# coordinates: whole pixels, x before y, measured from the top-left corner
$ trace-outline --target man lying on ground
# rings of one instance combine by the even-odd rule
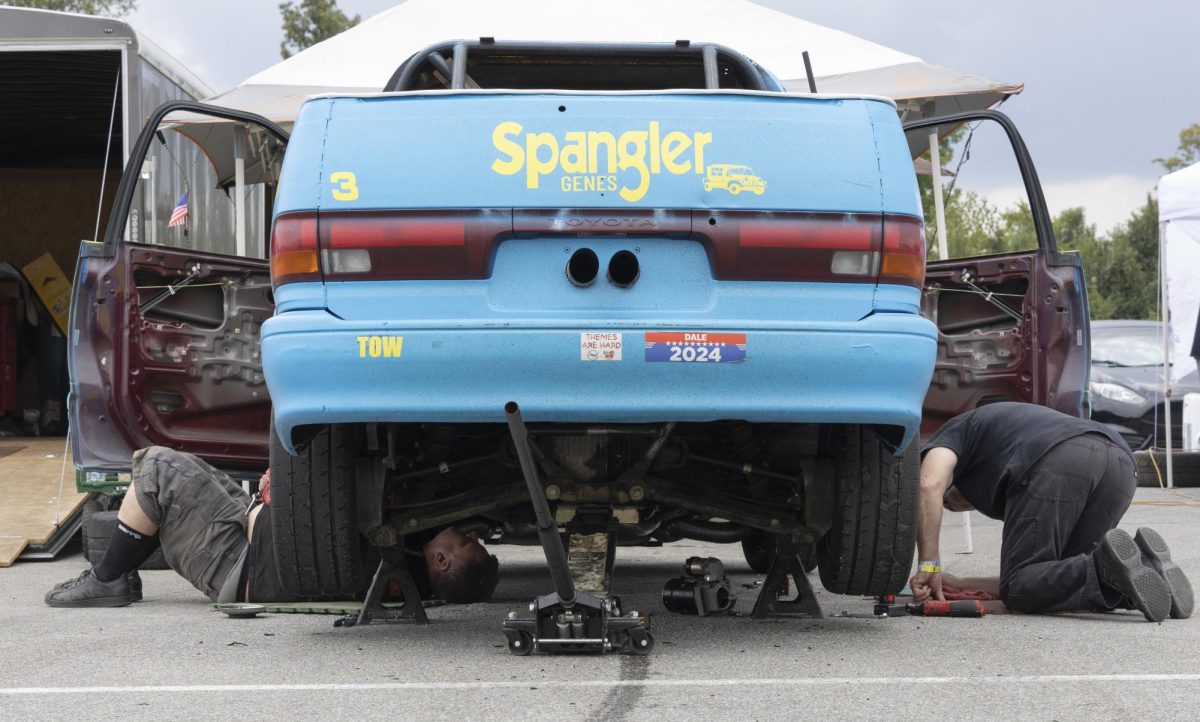
[[[1131,503],[1136,486],[1135,463],[1123,438],[1100,423],[1069,416],[1042,406],[1007,402],[987,405],[949,420],[923,447],[918,515],[918,571],[910,581],[914,601],[943,600],[942,585],[987,592],[1015,611],[1038,613],[1138,608],[1150,622],[1191,616],[1194,602],[1192,587],[1157,531],[1141,527],[1134,538],[1116,526]],[[942,572],[939,543],[943,507],[952,511],[976,510],[1003,523],[999,577],[959,579]]]
[[[169,566],[214,601],[298,602],[283,590],[276,572],[272,536],[269,469],[260,480],[258,497],[251,498],[227,475],[194,456],[162,447],[152,447],[135,452],[132,459],[132,480],[118,513],[118,523],[102,561],[75,579],[57,585],[45,595],[46,604],[57,607],[116,607],[141,599],[140,579],[135,571],[161,545]],[[488,601],[497,583],[498,560],[479,543],[478,536],[447,528],[418,540],[410,570],[423,598],[435,596],[453,604]]]

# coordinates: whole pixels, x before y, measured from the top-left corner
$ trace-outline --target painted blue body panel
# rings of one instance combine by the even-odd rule
[[[767,94],[512,94],[495,93],[316,98],[305,103],[294,125],[274,211],[418,208],[725,208],[920,214],[914,175],[895,108],[881,100],[816,98]],[[635,167],[608,171],[603,151],[595,173],[566,173],[559,162],[554,172],[538,175],[536,188],[530,188],[526,170],[509,175],[494,171],[493,162],[508,158],[492,141],[497,125],[510,121],[521,125],[520,142],[535,133],[552,134],[564,148],[568,132],[648,133],[649,123],[658,123],[660,139],[675,131],[694,139],[696,133],[712,134],[702,153],[704,164],[748,165],[767,185],[762,195],[746,192],[735,195],[722,188],[704,189],[705,171],[695,172],[693,145],[676,159],[693,165],[686,173],[671,174],[660,156],[657,173],[650,169],[646,193],[635,201],[623,199],[619,190],[636,184],[642,173]],[[564,178],[612,175],[618,190],[563,191]],[[335,201],[329,175],[338,172],[354,172],[358,194],[353,200]],[[629,157],[637,156],[637,145],[629,145]],[[654,159],[645,151],[646,165]]]
[[[472,280],[313,282],[287,284],[276,289],[276,314],[262,328],[263,361],[279,433],[286,445],[296,425],[365,422],[503,422],[502,404],[516,399],[529,421],[588,422],[713,421],[871,423],[904,426],[907,442],[915,436],[935,357],[936,329],[919,315],[919,289],[870,283],[717,282],[699,241],[630,235],[511,238],[495,244],[488,279]],[[915,179],[895,109],[883,101],[740,94],[537,94],[412,95],[312,99],[302,108],[286,156],[276,211],[468,208],[706,208],[921,214]],[[658,122],[659,135],[711,133],[704,163],[748,165],[766,184],[763,194],[705,187],[708,173],[687,173],[652,172],[648,150],[646,192],[632,202],[618,191],[564,191],[562,169],[539,175],[534,189],[527,173],[497,173],[491,164],[505,158],[492,137],[497,124],[509,121],[565,141],[569,132],[637,133]],[[745,360],[739,363],[663,363],[646,361],[646,332],[745,333]],[[601,279],[585,289],[570,284],[563,271],[570,254],[583,245],[596,251],[603,269],[617,250],[634,250],[642,271],[637,283],[623,290]],[[581,333],[621,333],[622,360],[581,360]],[[337,171],[356,174],[357,198],[334,201],[329,175]],[[369,355],[363,338],[404,338],[399,356]],[[633,188],[642,171],[633,166],[613,174],[621,189]]]
[[[640,322],[595,320],[582,324],[547,318],[500,325],[468,322],[417,325],[389,320],[348,322],[325,311],[295,311],[275,316],[264,327],[262,347],[277,429],[285,441],[294,425],[363,422],[503,422],[503,403],[516,399],[528,421],[597,422],[713,421],[723,419],[774,422],[876,423],[904,426],[907,443],[916,432],[934,360],[936,335],[930,322],[911,314],[874,314],[855,322],[795,324],[772,329],[772,323],[710,322],[699,326],[653,316]],[[647,363],[644,359],[645,330],[690,330],[746,333],[746,361],[734,364]],[[624,345],[622,361],[580,361],[580,332],[620,331]],[[399,358],[361,357],[358,336],[401,335],[402,352]]]

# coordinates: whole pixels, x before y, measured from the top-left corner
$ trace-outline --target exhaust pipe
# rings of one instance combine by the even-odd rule
[[[581,288],[589,286],[593,283],[598,275],[599,267],[599,261],[595,252],[587,247],[576,250],[570,257],[566,269],[566,275],[569,281],[574,285]]]
[[[626,288],[632,286],[638,279],[640,275],[640,265],[636,254],[628,250],[620,250],[612,256],[608,265],[607,278],[613,284],[619,287]]]

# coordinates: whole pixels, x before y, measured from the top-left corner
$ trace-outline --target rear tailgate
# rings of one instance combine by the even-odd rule
[[[789,318],[832,321],[860,319],[876,308],[876,287],[887,217],[920,236],[916,187],[902,132],[891,102],[873,99],[696,92],[600,94],[474,92],[318,98],[307,102],[296,124],[276,207],[277,218],[319,220],[322,268],[298,280],[324,281],[322,291],[280,288],[281,311],[318,302],[342,318],[418,319],[492,317],[496,311],[550,318],[585,306],[616,314],[654,311],[666,320],[686,316],[755,318],[755,305],[769,316],[774,313],[745,294],[725,297],[727,314],[718,308],[722,283],[800,281],[825,302],[819,307],[790,305]],[[562,269],[572,244],[548,244],[551,237],[636,247],[644,268],[656,269],[631,289],[599,288],[583,299],[562,284]],[[397,281],[414,282],[392,294],[340,281]],[[412,304],[413,293],[433,302],[441,289],[459,302]],[[856,252],[870,259],[857,268],[845,256]],[[840,250],[841,276],[829,267]],[[787,293],[806,295],[794,283]]]

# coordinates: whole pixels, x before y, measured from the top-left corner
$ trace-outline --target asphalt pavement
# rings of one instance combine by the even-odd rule
[[[334,628],[327,616],[276,614],[236,621],[210,609],[207,600],[172,572],[143,572],[146,601],[121,609],[51,609],[41,602],[50,585],[75,576],[86,564],[77,552],[51,562],[22,563],[0,571],[0,719],[536,719],[771,720],[809,716],[830,719],[1007,719],[1059,720],[1200,719],[1200,618],[1151,625],[1137,612],[1043,616],[1008,614],[975,619],[865,618],[872,601],[818,592],[825,620],[754,620],[749,615],[757,590],[744,587],[760,579],[745,566],[739,546],[683,542],[658,548],[620,549],[616,582],[627,608],[649,611],[658,646],[651,656],[511,657],[499,632],[502,618],[551,586],[538,548],[498,546],[502,579],[493,603],[431,609],[432,624]],[[1122,527],[1154,526],[1165,537],[1180,564],[1200,583],[1200,490],[1140,489]],[[660,587],[693,554],[724,559],[739,595],[734,616],[697,618],[672,615],[660,606]],[[974,553],[965,554],[960,517],[946,519],[942,560],[960,576],[997,573],[1000,524],[973,513]]]

